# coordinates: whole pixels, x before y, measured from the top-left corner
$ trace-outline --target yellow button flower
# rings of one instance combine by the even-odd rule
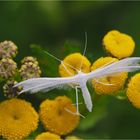
[[[113,30],[109,32],[104,36],[103,40],[103,44],[107,52],[108,52],[115,57],[119,59],[120,59],[131,56],[133,52],[135,47],[135,43],[133,39],[129,35],[122,33],[120,33],[120,32],[116,30]]]
[[[113,76],[109,76],[98,79],[96,79],[92,80],[92,84],[97,94],[110,94],[115,93],[121,89],[124,85],[127,78],[127,73],[123,72]],[[103,67],[103,66],[108,64],[112,62],[117,62],[118,60],[118,59],[110,57],[102,57],[100,58],[94,62],[91,68],[91,72],[92,71],[98,68]]]
[[[131,78],[131,79],[128,85],[127,91],[126,94],[129,100],[135,107],[140,109],[140,73],[139,73],[135,75]]]
[[[8,140],[20,140],[27,136],[37,128],[38,124],[38,115],[34,109],[31,105],[31,104],[23,100],[14,98],[13,99],[4,101],[0,103],[0,136],[7,139]]]
[[[60,136],[57,135],[49,132],[46,132],[39,134],[36,138],[35,140],[61,140]]]
[[[69,55],[62,61],[64,62],[60,64],[59,68],[59,72],[60,76],[65,77],[73,76],[77,74],[77,71],[73,68],[77,68],[76,69],[80,70],[80,66],[81,67],[81,71],[85,73],[86,73],[90,72],[90,68],[91,64],[89,60],[84,56],[79,53],[74,53]],[[82,67],[81,64],[81,60],[82,62]],[[70,64],[72,66],[69,66]],[[67,65],[68,63],[69,65]],[[66,66],[66,70],[65,68]]]
[[[74,115],[74,114],[68,112],[67,110],[72,111],[70,112],[76,113],[76,107],[72,105],[72,102],[68,97],[64,96],[60,96],[53,100],[48,100],[48,99],[43,102],[40,106],[40,117],[41,121],[46,129],[50,131],[59,135],[65,135],[75,129],[79,122],[80,117],[78,115]]]

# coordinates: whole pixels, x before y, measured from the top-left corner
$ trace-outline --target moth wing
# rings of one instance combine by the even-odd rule
[[[19,86],[23,87],[23,89],[20,93],[20,94],[25,92],[29,92],[31,93],[40,92],[38,91],[46,92],[51,90],[55,88],[61,88],[65,87],[66,84],[67,86],[67,82],[65,82],[66,80],[62,78],[31,78],[33,79],[29,79],[25,81],[19,83],[14,86],[14,87],[18,87]]]
[[[82,93],[84,100],[86,106],[90,113],[92,110],[93,105],[92,102],[91,97],[87,87],[85,86],[87,85],[83,85],[81,89],[82,91]]]
[[[49,85],[49,88],[46,83],[45,85],[42,84],[38,85],[40,86],[33,87],[30,91],[30,93],[35,93],[40,91],[45,92],[47,92],[54,89],[59,89],[70,90],[70,88],[71,88],[69,84],[58,84],[58,83],[55,85]],[[23,93],[23,92],[22,91],[22,93]]]
[[[131,72],[135,71],[140,70],[140,63],[139,65],[140,61],[140,57],[133,57],[131,58],[127,58],[111,64],[101,68],[99,68],[92,72],[94,73],[90,75],[93,75],[91,76],[98,78],[107,76],[116,75],[122,72]]]
[[[140,64],[139,66],[140,61],[140,57],[134,57],[130,58],[127,58],[114,63],[113,63],[101,68],[99,68],[91,72],[89,79],[91,80],[92,79],[97,80],[95,81],[101,84],[110,86],[113,84],[107,84],[101,81],[100,79],[101,79],[108,76],[118,76],[122,73],[120,72],[131,72],[135,71],[140,70]]]
[[[135,66],[140,65],[140,57],[129,57],[131,58],[126,58],[119,61],[111,64],[107,66],[109,69],[110,66],[117,67],[122,67],[131,66]]]
[[[102,73],[98,76],[101,77],[105,76],[103,77],[108,76],[113,76],[118,75],[122,72],[131,72],[135,71],[140,70],[140,66],[136,65],[138,66],[125,66],[115,67],[115,65],[114,65],[108,69],[102,69],[104,70],[100,72]]]

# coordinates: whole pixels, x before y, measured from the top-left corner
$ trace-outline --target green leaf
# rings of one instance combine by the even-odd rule
[[[69,54],[77,52],[81,52],[81,46],[82,46],[80,42],[73,40],[67,40],[66,42],[65,40],[64,46],[62,48],[62,54],[65,56],[69,55]]]
[[[120,90],[116,95],[114,95],[117,99],[122,100],[126,100],[127,98],[125,92],[126,94],[126,89],[122,89],[124,90]]]
[[[45,75],[50,76],[58,76],[58,63],[59,65],[58,61],[53,58],[49,55],[47,54],[48,52],[48,50],[42,49],[42,47],[40,45],[32,44],[31,43],[30,47],[32,51],[32,52],[35,56],[39,62],[39,64],[41,68],[41,70],[43,74],[43,75],[47,76]]]
[[[78,129],[81,130],[85,130],[89,129],[93,127],[100,121],[105,117],[107,116],[107,101],[106,97],[103,97],[97,100],[99,101],[95,104],[92,105],[94,105],[93,110],[94,111],[90,112],[87,114],[85,119],[81,119],[80,125],[79,125]]]
[[[35,139],[37,135],[41,134],[42,132],[46,132],[45,131],[42,125],[41,124],[40,122],[39,125],[36,131],[32,133],[26,138],[24,139],[27,140],[34,140]]]

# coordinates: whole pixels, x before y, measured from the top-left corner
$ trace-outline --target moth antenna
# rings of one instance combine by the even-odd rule
[[[79,70],[74,67],[71,65],[67,63],[62,61],[60,61],[64,63],[63,64],[67,65],[73,69],[76,70],[77,74]]]
[[[64,62],[60,59],[50,53],[46,51],[43,52],[45,53],[53,58],[61,63],[63,62],[64,65],[67,65],[78,72],[78,69],[77,69],[71,65],[65,62]]]
[[[84,50],[82,55],[85,56],[86,51],[87,47],[87,32],[85,32],[85,43]],[[83,62],[83,58],[82,56],[80,67],[80,72],[82,67]]]

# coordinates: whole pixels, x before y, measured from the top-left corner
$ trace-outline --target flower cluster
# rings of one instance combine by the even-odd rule
[[[3,78],[7,79],[15,75],[16,74],[17,66],[16,62],[13,62],[15,61],[9,58],[4,58],[0,60],[0,77]]]
[[[17,49],[18,49],[16,45],[11,41],[6,41],[8,40],[1,42],[0,43],[0,58],[12,58],[16,56],[17,54]]]
[[[16,97],[19,92],[21,91],[21,87],[15,88],[12,87],[16,84],[17,84],[17,81],[15,79],[18,74],[19,74],[20,78],[17,78],[23,80],[24,80],[35,77],[39,77],[41,73],[41,72],[37,59],[31,56],[26,57],[21,61],[22,65],[19,71],[17,65],[17,63],[12,59],[17,55],[18,51],[17,52],[18,47],[11,41],[2,41],[4,42],[0,42],[0,78],[4,79],[2,80],[7,80],[4,82],[6,82],[4,86],[3,87],[3,91],[5,96],[9,98],[11,98]],[[19,79],[18,82],[20,82]]]
[[[22,87],[17,87],[13,88],[13,86],[14,86],[19,82],[12,80],[8,80],[10,81],[7,81],[3,87],[3,91],[5,96],[9,98],[12,98],[17,96],[22,89]]]
[[[40,77],[41,72],[40,68],[38,64],[38,60],[37,62],[36,58],[29,56],[27,57],[25,57],[22,61],[22,65],[19,71],[21,76],[23,80],[27,80],[27,79]]]
[[[17,65],[12,58],[16,56],[17,52],[17,46],[11,41],[2,41],[4,42],[0,42],[0,77],[6,79],[13,77],[16,73],[17,67]]]

